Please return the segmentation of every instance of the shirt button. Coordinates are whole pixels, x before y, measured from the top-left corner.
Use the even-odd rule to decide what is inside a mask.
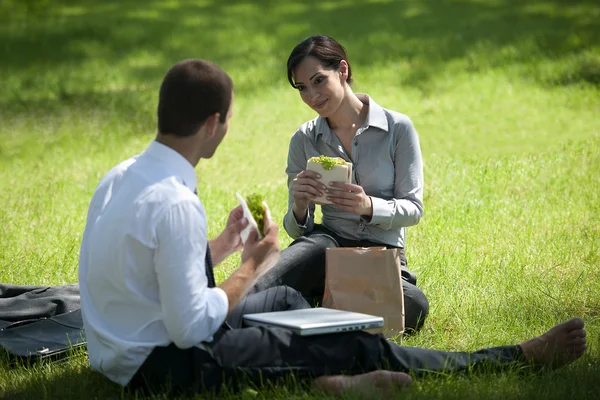
[[[354,146],[357,146],[358,145],[357,141],[355,141],[353,142]]]

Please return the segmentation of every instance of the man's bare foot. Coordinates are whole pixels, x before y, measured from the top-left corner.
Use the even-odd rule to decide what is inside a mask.
[[[376,395],[380,396],[389,394],[393,389],[408,386],[412,383],[412,378],[405,373],[382,370],[377,370],[368,373],[351,376],[338,375],[334,376],[323,376],[316,379],[313,383],[313,387],[324,391],[335,396],[341,396],[344,392],[349,391],[363,396]]]
[[[524,342],[520,344],[526,359],[531,361],[535,364],[549,366],[555,368],[563,366],[575,360],[583,355],[587,347],[586,342],[586,333],[584,329],[584,321],[579,318],[575,318],[557,325],[552,328],[544,334]]]

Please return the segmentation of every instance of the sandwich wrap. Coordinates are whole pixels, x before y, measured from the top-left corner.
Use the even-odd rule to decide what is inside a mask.
[[[326,186],[330,190],[341,190],[330,186],[330,182],[340,182],[351,183],[352,179],[352,163],[346,161],[339,157],[329,157],[322,155],[308,159],[306,169],[313,171],[321,175],[321,178],[317,179],[320,182]],[[332,204],[332,202],[326,199],[326,194],[323,196],[317,197],[312,201],[317,204]]]

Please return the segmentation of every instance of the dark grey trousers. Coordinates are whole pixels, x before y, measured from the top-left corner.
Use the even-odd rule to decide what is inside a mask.
[[[308,234],[297,239],[287,248],[282,251],[279,262],[266,274],[259,280],[253,291],[258,292],[274,286],[285,285],[293,288],[301,292],[311,305],[321,304],[325,283],[325,254],[327,248],[340,247],[365,247],[382,246],[382,244],[369,241],[356,241],[343,238],[322,226],[316,225],[314,230]],[[413,272],[406,268],[406,259],[402,248],[402,279],[405,313],[405,325],[407,332],[420,329],[429,311],[429,304],[426,296],[416,285],[417,281],[416,276]]]
[[[363,332],[351,332],[300,337],[285,329],[260,327],[241,327],[241,315],[251,312],[273,311],[309,307],[299,293],[287,287],[277,287],[248,296],[247,300],[228,322],[235,328],[219,330],[210,344],[210,353],[199,348],[180,349],[173,345],[155,348],[128,385],[128,389],[149,391],[156,393],[168,388],[177,393],[229,390],[236,391],[248,384],[256,386],[278,382],[292,376],[297,383],[308,382],[316,377],[326,375],[363,373],[382,368],[415,374],[466,371],[475,371],[483,367],[486,371],[506,368],[522,360],[521,346],[507,346],[485,349],[470,353],[462,352],[447,352],[399,346],[379,334],[375,335]]]

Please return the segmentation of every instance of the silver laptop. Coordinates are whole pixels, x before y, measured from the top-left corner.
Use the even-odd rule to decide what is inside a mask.
[[[303,336],[343,332],[384,327],[384,320],[382,317],[321,307],[317,308],[250,314],[244,314],[243,319],[246,326],[267,326],[284,328],[288,329],[297,334]]]

